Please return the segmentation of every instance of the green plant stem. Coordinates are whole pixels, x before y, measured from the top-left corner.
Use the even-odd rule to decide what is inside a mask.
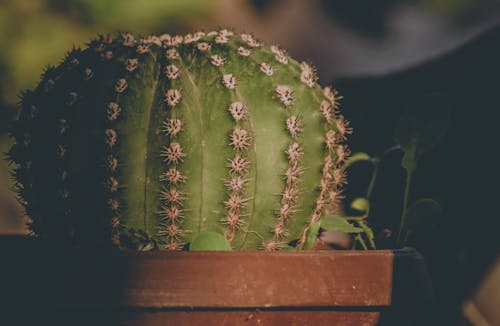
[[[362,246],[364,250],[368,250],[368,248],[364,240],[361,235],[359,235],[356,237],[356,241],[357,239],[361,245]]]
[[[398,234],[396,242],[398,246],[402,246],[401,239],[405,238],[403,233],[405,233],[406,222],[406,218],[408,205],[409,196],[410,192],[413,173],[413,171],[407,171],[407,173],[405,189],[403,201],[403,204],[401,220]]]
[[[375,183],[378,173],[380,163],[380,159],[376,158],[375,157],[372,161],[374,167],[371,179],[367,190],[366,195],[367,200],[370,200],[374,189]]]

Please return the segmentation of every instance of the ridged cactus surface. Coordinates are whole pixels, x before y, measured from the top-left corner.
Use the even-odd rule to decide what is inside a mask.
[[[106,35],[92,41],[86,49],[73,49],[59,66],[47,69],[38,87],[21,95],[22,115],[12,131],[18,141],[9,154],[18,165],[15,175],[27,213],[32,219],[31,230],[42,238],[97,245],[112,242],[123,247],[173,249],[182,249],[201,231],[213,231],[224,235],[235,250],[255,249],[278,250],[291,243],[301,248],[309,225],[320,218],[326,206],[338,202],[345,175],[341,167],[349,153],[344,139],[351,129],[337,109],[337,95],[330,87],[322,88],[316,82],[316,72],[310,64],[297,62],[276,46],[267,47],[249,34],[237,35],[227,30],[206,33],[200,32],[183,36],[164,35],[138,39],[125,32],[114,39]]]

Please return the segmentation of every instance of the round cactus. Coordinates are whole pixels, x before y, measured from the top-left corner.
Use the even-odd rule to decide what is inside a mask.
[[[315,69],[306,62],[298,63],[277,46],[266,47],[250,34],[236,35],[227,29],[214,32],[171,36],[167,34],[138,39],[126,32],[115,38],[103,36],[90,42],[88,48],[71,50],[60,65],[46,70],[39,85],[33,90],[22,93],[22,113],[13,130],[17,143],[9,153],[16,165],[15,175],[27,214],[33,219],[29,227],[38,237],[93,245],[109,243],[139,249],[181,249],[202,231],[213,231],[224,235],[235,250],[253,249],[278,250],[290,244],[302,248],[309,225],[320,219],[326,206],[338,202],[345,175],[342,166],[349,152],[345,144],[346,135],[352,131],[338,109],[338,94],[331,88],[318,86]]]

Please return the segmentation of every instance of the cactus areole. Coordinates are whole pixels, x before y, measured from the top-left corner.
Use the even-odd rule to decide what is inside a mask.
[[[73,49],[58,67],[47,68],[38,87],[22,94],[20,119],[13,128],[16,144],[8,154],[16,164],[15,176],[27,215],[31,217],[30,230],[40,238],[89,245],[114,244],[123,248],[176,250],[185,248],[201,231],[212,231],[225,236],[234,250],[302,248],[309,226],[320,219],[326,206],[337,203],[346,177],[342,167],[349,153],[344,141],[351,130],[337,108],[339,96],[332,88],[318,86],[315,68],[306,62],[298,63],[277,46],[265,46],[250,34],[238,35],[228,29],[206,33],[200,32],[183,36],[160,35],[139,39],[125,32],[114,38],[102,36],[92,41],[86,49]]]

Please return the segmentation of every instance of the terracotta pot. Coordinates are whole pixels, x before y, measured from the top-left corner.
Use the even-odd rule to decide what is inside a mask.
[[[422,258],[414,249],[371,251],[319,251],[297,252],[106,252],[94,250],[51,248],[34,240],[5,238],[0,240],[0,304],[3,320],[10,318],[18,324],[27,323],[45,324],[172,325],[270,325],[363,325],[392,324],[407,325],[411,322],[420,325],[432,304],[430,286]],[[409,322],[400,324],[402,318]]]

